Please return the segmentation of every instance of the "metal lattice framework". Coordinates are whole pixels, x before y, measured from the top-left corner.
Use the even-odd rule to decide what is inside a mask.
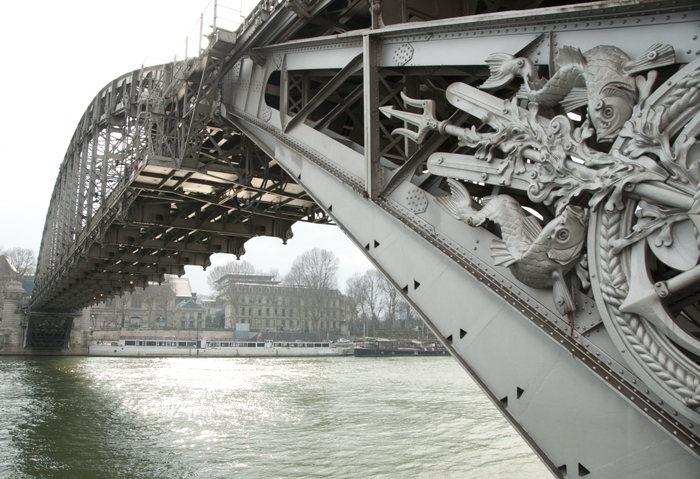
[[[57,180],[47,217],[39,260],[34,309],[64,311],[73,309],[152,281],[161,281],[164,274],[184,274],[184,264],[208,266],[211,253],[244,254],[244,242],[257,235],[277,236],[285,241],[291,237],[291,225],[297,221],[327,222],[327,218],[292,180],[269,158],[239,134],[210,121],[209,114],[203,114],[196,100],[202,94],[201,67],[206,73],[210,57],[136,71],[116,80],[101,91],[86,111],[70,145]]]
[[[700,11],[694,1],[606,2],[568,6],[554,2],[418,0],[398,1],[313,0],[261,3],[236,33],[216,29],[201,57],[128,74],[106,87],[87,110],[65,158],[50,207],[39,262],[34,311],[66,311],[169,273],[180,274],[185,263],[206,265],[212,252],[243,254],[243,243],[257,234],[288,238],[294,221],[335,222],[402,293],[557,477],[696,477],[699,465],[700,391],[700,307],[697,236],[700,214],[697,140],[700,136]]]

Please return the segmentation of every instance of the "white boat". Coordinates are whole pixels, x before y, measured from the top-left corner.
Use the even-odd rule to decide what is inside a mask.
[[[127,357],[286,357],[349,356],[353,354],[352,349],[339,347],[329,342],[288,342],[267,340],[263,341],[217,340],[206,340],[202,339],[185,341],[179,340],[123,340],[93,344],[89,345],[89,355],[94,356]]]

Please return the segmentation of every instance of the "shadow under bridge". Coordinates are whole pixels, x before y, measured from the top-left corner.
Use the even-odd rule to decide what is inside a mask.
[[[245,254],[244,243],[255,236],[274,236],[286,241],[292,237],[291,225],[297,221],[325,223],[328,219],[301,188],[267,155],[233,128],[196,101],[207,66],[206,59],[199,58],[135,71],[114,80],[100,91],[88,107],[76,129],[60,168],[47,215],[38,262],[36,283],[30,309],[34,312],[69,312],[150,282],[161,282],[165,274],[183,275],[186,264],[208,267],[212,253]]]

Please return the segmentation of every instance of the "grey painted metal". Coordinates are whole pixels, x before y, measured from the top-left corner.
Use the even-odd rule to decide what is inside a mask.
[[[381,190],[382,176],[383,171],[380,166],[380,158],[379,103],[379,75],[377,62],[378,56],[378,40],[368,35],[362,36],[363,44],[363,83],[364,143],[366,170],[365,181],[367,194],[371,198],[376,198]],[[373,27],[377,23],[373,21]]]
[[[363,55],[358,55],[330,80],[322,88],[289,122],[285,128],[285,132],[292,128],[298,122],[303,121],[345,81],[352,75],[359,70],[363,59]]]
[[[40,260],[36,308],[63,310],[85,303],[101,287],[107,295],[190,264],[205,264],[214,250],[242,254],[244,241],[261,233],[288,239],[293,221],[334,221],[393,283],[557,477],[697,477],[700,465],[699,367],[694,352],[700,330],[696,267],[698,250],[694,235],[700,211],[696,198],[700,96],[698,86],[700,11],[694,2],[609,2],[494,13],[496,9],[522,7],[515,2],[465,3],[431,2],[432,19],[410,2],[347,2],[263,3],[239,33],[217,31],[202,57],[124,76],[100,92],[82,120],[63,163],[47,218]],[[602,48],[619,79],[607,88],[629,88],[599,99],[592,90],[551,101],[538,97],[544,85],[570,91],[610,74],[596,64],[599,45],[616,45],[623,54],[610,60],[611,47]],[[588,234],[563,251],[550,251],[533,262],[517,249],[532,249],[559,232],[571,214],[585,219],[589,208]],[[631,110],[620,133],[595,119],[599,100]],[[524,226],[520,246],[508,242],[509,214]],[[562,103],[592,120],[567,120]],[[541,216],[544,228],[522,213],[520,205]],[[450,19],[449,10],[486,13]],[[556,68],[580,78],[567,86]],[[616,160],[624,164],[620,174],[605,176]],[[564,193],[547,198],[539,193],[549,187]],[[362,57],[362,76],[349,74]],[[652,84],[652,67],[664,81]],[[538,278],[532,268],[551,266]],[[521,91],[508,82],[527,80]],[[571,132],[568,147],[560,139]]]
[[[403,239],[406,235],[405,226],[414,223],[414,231],[424,241],[433,239],[432,247],[442,252],[466,269],[471,270],[476,278],[490,286],[503,299],[493,302],[485,299],[485,304],[475,308],[479,311],[487,311],[497,305],[504,299],[515,307],[517,312],[523,314],[533,326],[546,330],[547,325],[553,323],[558,326],[549,331],[550,337],[554,337],[558,344],[563,345],[567,355],[571,355],[583,365],[590,364],[587,369],[604,384],[608,384],[611,389],[603,388],[600,397],[596,398],[592,385],[586,385],[587,391],[576,393],[575,397],[567,396],[565,401],[560,395],[565,391],[571,392],[572,385],[558,383],[562,390],[555,391],[549,388],[544,395],[527,404],[526,408],[530,409],[539,404],[547,404],[553,407],[552,398],[559,396],[563,404],[567,404],[567,411],[578,411],[583,416],[587,415],[581,411],[589,407],[598,414],[602,411],[610,411],[611,403],[610,394],[619,398],[625,404],[622,408],[638,404],[637,413],[663,425],[661,429],[656,429],[651,421],[645,423],[651,427],[633,440],[629,439],[630,424],[608,423],[610,430],[596,424],[597,439],[604,437],[611,440],[599,449],[588,444],[572,448],[589,457],[573,460],[561,461],[556,451],[560,447],[569,450],[570,443],[574,438],[587,435],[582,430],[587,428],[581,425],[581,415],[574,420],[578,425],[573,424],[564,417],[558,417],[553,421],[556,425],[544,425],[542,415],[532,425],[532,431],[520,429],[526,438],[541,447],[553,472],[560,474],[565,469],[568,475],[573,475],[577,472],[587,476],[586,470],[598,477],[643,476],[654,477],[660,474],[682,477],[695,477],[697,469],[697,458],[691,451],[685,460],[679,462],[674,459],[685,455],[679,450],[692,450],[698,448],[697,440],[690,427],[685,427],[678,421],[671,419],[684,407],[672,408],[663,408],[664,402],[652,406],[656,394],[647,389],[639,390],[639,380],[632,374],[625,361],[610,343],[605,340],[605,334],[600,334],[600,319],[594,320],[589,324],[583,323],[594,315],[595,310],[582,307],[581,302],[594,304],[591,298],[578,296],[575,317],[581,320],[580,324],[572,323],[570,318],[562,317],[553,306],[551,298],[538,305],[534,303],[534,291],[517,291],[517,296],[510,300],[506,299],[509,295],[500,286],[495,271],[490,271],[488,265],[493,263],[488,254],[475,261],[462,262],[453,250],[459,245],[460,239],[469,236],[466,232],[449,236],[445,244],[435,243],[434,239],[441,236],[440,229],[449,227],[433,212],[434,217],[424,222],[412,220],[415,215],[411,206],[405,203],[411,196],[410,191],[402,191],[403,195],[390,194],[386,200],[375,199],[374,204],[393,213],[393,217],[399,219],[400,226],[394,234],[382,235],[378,232],[387,229],[387,222],[370,206],[372,212],[361,210],[356,201],[350,207],[345,200],[341,201],[330,199],[325,200],[320,197],[338,189],[327,177],[314,187],[305,168],[308,162],[303,162],[301,171],[294,170],[293,175],[301,177],[300,181],[308,190],[313,192],[316,201],[332,209],[332,217],[352,235],[369,234],[371,238],[358,241],[370,254],[377,264],[395,283],[397,287],[407,293],[408,298],[412,300],[411,293],[431,282],[416,279],[416,273],[424,262],[433,267],[438,261],[425,261],[428,255],[423,243],[419,241],[420,246],[412,248],[402,244],[399,238]],[[520,331],[512,336],[512,325],[499,329],[488,341],[484,337],[484,333],[476,333],[475,343],[469,345],[478,350],[478,354],[472,356],[471,351],[457,350],[457,354],[477,377],[501,378],[508,375],[503,371],[503,367],[512,368],[517,361],[527,362],[541,354],[544,349],[541,345],[535,346],[530,339],[525,339],[526,334]],[[286,167],[293,168],[299,163],[291,159],[297,155],[302,155],[311,163],[316,164],[326,172],[335,173],[335,177],[351,177],[352,175],[337,175],[338,170],[349,169],[353,162],[344,159],[340,161],[336,152],[323,155],[320,150],[324,142],[314,141],[312,134],[305,138],[304,144],[313,145],[315,155],[309,155],[303,145],[297,145],[301,140],[286,137],[277,133],[274,124],[263,123],[242,112],[230,109],[229,116],[234,115],[238,120],[235,124],[261,145],[270,150],[275,149],[275,154]],[[482,294],[464,294],[471,289],[464,281],[457,278],[451,278],[450,282],[442,283],[429,295],[430,301],[435,301],[433,313],[428,312],[430,305],[415,304],[426,317],[431,318],[436,329],[441,332],[446,342],[454,344],[457,336],[463,339],[474,333],[468,321],[464,321],[464,312],[474,305],[465,305],[453,311],[442,303],[455,303],[460,295],[467,296],[472,303]],[[669,459],[651,458],[646,457],[647,449],[651,443],[657,440],[668,445],[668,441],[681,437],[680,441],[662,454],[669,458],[674,458],[669,465]],[[639,447],[638,452],[624,458],[615,458],[615,453],[607,454],[617,448],[621,443],[629,453],[629,447]],[[568,370],[562,372],[561,377],[579,377],[577,373],[563,366],[561,360],[556,360],[557,366]],[[527,388],[518,385],[515,396],[518,401],[524,401]],[[493,397],[503,404],[507,401],[510,409],[513,399],[506,395],[494,394]],[[343,181],[355,191],[361,192],[362,180],[356,182],[347,180]],[[386,251],[385,255],[392,258],[384,263],[372,253],[376,250]],[[352,211],[351,218],[342,218],[338,210],[338,203],[343,204],[342,211]],[[471,241],[475,250],[479,248],[479,241],[488,242],[486,237],[473,241],[475,233],[471,233]],[[491,349],[502,343],[508,344],[507,351],[499,350],[500,356]],[[453,330],[452,334],[446,334],[449,330],[448,324],[455,321],[460,327],[458,332]],[[488,313],[483,313],[484,321],[490,325],[495,321]],[[352,226],[353,217],[362,218],[363,225]],[[371,184],[372,174],[367,172],[364,180],[364,184]],[[500,319],[507,315],[499,306],[496,315]],[[514,420],[522,427],[527,421],[522,416]],[[404,208],[396,207],[391,200],[404,202]],[[518,350],[520,354],[513,355],[507,361],[508,351]],[[533,371],[540,371],[544,368],[542,363],[533,366]],[[497,390],[495,378],[493,386],[484,386],[492,392]],[[425,215],[429,214],[433,201],[429,201]],[[598,344],[593,347],[591,336],[596,337]],[[515,337],[514,343],[508,343],[506,337]],[[585,336],[572,332],[576,330],[585,331]],[[449,285],[460,285],[450,292]],[[379,64],[387,55],[380,55],[378,60]],[[407,272],[412,276],[412,282],[405,277]],[[665,447],[658,445],[653,449],[659,451]],[[517,281],[508,285],[508,289],[513,288]],[[366,191],[369,195],[373,188],[368,186]],[[546,437],[533,438],[541,433]],[[286,157],[291,157],[289,162],[284,161]],[[409,270],[402,275],[401,269]],[[365,152],[365,163],[369,156]],[[286,148],[294,151],[285,153]],[[482,369],[481,373],[474,369]],[[640,473],[641,468],[647,469]],[[366,225],[369,220],[372,225]],[[684,409],[685,417],[688,411]],[[453,319],[461,316],[460,320]],[[298,135],[302,132],[295,131]],[[401,187],[394,191],[400,191]],[[568,442],[566,446],[561,445]]]

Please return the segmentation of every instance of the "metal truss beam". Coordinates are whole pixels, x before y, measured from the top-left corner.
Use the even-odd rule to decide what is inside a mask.
[[[360,54],[353,59],[335,75],[332,79],[328,81],[318,93],[309,101],[303,107],[289,122],[285,128],[285,132],[289,131],[298,123],[303,121],[329,97],[333,94],[338,87],[361,68],[364,56]]]
[[[415,0],[374,2],[370,11],[360,2],[312,2],[263,3],[237,33],[216,31],[209,49],[199,58],[135,72],[119,78],[98,94],[81,119],[57,178],[42,241],[34,307],[63,312],[183,270],[184,264],[207,264],[211,253],[243,254],[246,240],[262,234],[288,240],[294,220],[336,222],[411,304],[557,477],[696,477],[699,463],[698,409],[654,387],[629,359],[632,347],[619,348],[612,335],[614,327],[595,303],[601,299],[564,286],[575,305],[564,314],[551,289],[529,285],[493,257],[491,247],[504,232],[486,221],[481,229],[459,222],[441,206],[450,193],[445,185],[445,158],[477,165],[463,176],[471,197],[484,198],[504,194],[550,223],[559,213],[548,203],[535,201],[522,185],[494,166],[506,149],[490,157],[469,138],[500,131],[496,120],[516,110],[520,121],[549,122],[561,110],[528,112],[516,97],[521,80],[489,96],[474,88],[492,75],[492,52],[521,59],[540,75],[554,76],[557,55],[567,45],[587,51],[601,45],[616,45],[634,59],[644,53],[652,40],[672,44],[675,58],[658,72],[664,84],[683,66],[697,60],[697,4],[687,1],[616,1],[528,10],[529,2],[482,0],[463,2],[440,0],[424,5]],[[398,98],[400,91],[420,101],[431,109],[422,119]],[[543,158],[545,148],[534,148],[517,171],[539,174],[532,165]],[[393,135],[399,127],[410,137],[439,130],[420,147]],[[590,279],[603,289],[609,285],[590,267]],[[484,13],[452,19],[450,12]],[[380,117],[379,107],[389,107],[390,118]],[[483,103],[467,110],[459,102]],[[362,61],[362,80],[353,74]],[[470,92],[461,97],[448,87]],[[599,239],[588,235],[589,246]]]

